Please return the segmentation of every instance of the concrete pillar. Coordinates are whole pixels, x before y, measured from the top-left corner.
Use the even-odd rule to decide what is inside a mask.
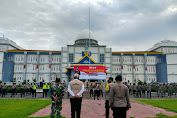
[[[40,58],[39,55],[39,51],[37,51],[36,55],[37,53],[37,60],[38,70],[36,72],[36,83],[39,83],[39,62]]]
[[[24,69],[23,76],[24,80],[28,81],[26,79],[27,66],[27,52],[25,50],[24,55]]]
[[[132,64],[133,68],[132,69],[133,79],[133,83],[135,83],[135,53],[133,53],[132,56]]]
[[[123,79],[123,53],[121,53],[121,75]]]
[[[144,82],[148,83],[147,82],[147,60],[146,62],[147,58],[147,53],[145,53],[144,56],[144,66],[145,66],[144,70],[144,74],[145,78],[144,76]]]
[[[50,57],[49,65],[51,68],[52,64],[51,61],[52,63],[52,52],[49,52],[49,59]],[[49,82],[51,82],[51,69],[50,67],[49,70]]]

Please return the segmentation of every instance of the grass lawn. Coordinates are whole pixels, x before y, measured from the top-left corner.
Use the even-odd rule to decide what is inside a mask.
[[[25,118],[29,115],[36,112],[37,111],[41,109],[46,107],[47,106],[51,103],[51,100],[34,99],[0,99],[0,118]]]
[[[169,111],[172,111],[177,113],[177,99],[157,99],[155,100],[134,100],[141,103],[143,103],[148,104],[153,106],[165,109]]]
[[[153,118],[177,118],[176,114],[175,116],[168,116],[160,113],[160,114],[155,115],[158,116]],[[148,118],[149,118],[149,117],[148,116]]]

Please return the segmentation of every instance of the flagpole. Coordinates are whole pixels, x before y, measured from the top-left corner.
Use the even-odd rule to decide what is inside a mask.
[[[89,7],[89,68],[90,66],[90,5]]]

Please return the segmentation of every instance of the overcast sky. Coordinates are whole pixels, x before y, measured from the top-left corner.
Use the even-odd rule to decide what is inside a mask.
[[[1,38],[4,32],[4,36],[16,42],[20,46],[25,49],[38,50],[61,50],[61,47],[65,47],[67,45],[72,45],[76,39],[78,34],[83,30],[87,28],[89,23],[88,20],[88,10],[90,5],[91,21],[91,30],[94,34],[100,45],[107,45],[107,47],[112,47],[114,51],[142,51],[146,50],[150,48],[156,43],[166,39],[170,40],[177,41],[177,0],[0,0],[0,36]]]

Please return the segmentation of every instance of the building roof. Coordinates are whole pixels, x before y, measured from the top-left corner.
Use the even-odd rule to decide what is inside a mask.
[[[93,33],[94,32],[87,30],[89,29],[84,29],[86,30],[81,31],[77,38],[77,40],[82,39],[91,39],[95,39],[95,37]],[[90,38],[89,37],[89,32],[90,32]]]
[[[173,47],[173,46],[177,47],[177,42],[175,41],[168,40],[164,40],[162,41],[157,43],[151,48],[146,51],[152,51],[158,48],[163,47],[169,47],[167,46]]]
[[[19,46],[13,41],[5,37],[0,37],[0,43],[3,44],[8,44],[16,48],[22,50],[20,49],[24,49],[23,48]]]
[[[55,53],[61,53],[61,51],[55,51],[45,50],[8,50],[5,52],[23,52],[24,53],[26,51],[28,53],[38,53],[36,52],[43,53],[50,53],[48,52]]]

